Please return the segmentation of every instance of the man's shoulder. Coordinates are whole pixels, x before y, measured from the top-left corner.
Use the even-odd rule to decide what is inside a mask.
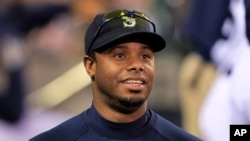
[[[75,139],[88,130],[88,127],[87,120],[84,120],[85,112],[82,113],[73,117],[51,129],[40,134],[29,140],[32,141],[46,141],[63,140],[71,140]]]
[[[163,136],[164,136],[171,139],[177,140],[194,141],[201,141],[200,139],[196,137],[184,130],[180,127],[171,122],[165,118],[156,113],[152,111],[152,115],[154,119],[152,123],[154,128],[157,132]]]

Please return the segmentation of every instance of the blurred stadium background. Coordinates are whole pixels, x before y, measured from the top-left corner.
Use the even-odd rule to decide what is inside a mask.
[[[2,16],[11,13],[15,20],[11,21],[21,28],[22,37],[18,36],[19,43],[22,43],[21,55],[24,59],[24,78],[26,85],[24,108],[24,115],[19,123],[16,125],[0,122],[0,138],[11,141],[17,139],[19,140],[26,139],[52,127],[76,114],[80,113],[91,105],[91,95],[90,80],[87,75],[82,64],[82,58],[84,54],[84,36],[86,28],[97,13],[109,10],[120,9],[136,10],[141,11],[150,16],[157,26],[157,32],[164,36],[167,42],[167,48],[163,51],[156,54],[156,73],[155,84],[149,100],[149,106],[157,111],[162,115],[179,126],[183,126],[183,119],[178,81],[180,65],[184,57],[190,50],[190,44],[183,34],[183,26],[191,1],[183,0],[92,0],[1,0],[0,5],[0,15]],[[15,51],[10,52],[10,56],[15,56]],[[21,132],[13,136],[13,132]]]

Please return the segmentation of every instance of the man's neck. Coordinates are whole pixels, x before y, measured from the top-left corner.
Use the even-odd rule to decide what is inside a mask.
[[[127,123],[132,122],[138,119],[144,115],[147,109],[147,105],[146,107],[147,102],[146,102],[141,106],[134,112],[130,114],[125,114],[117,111],[111,108],[104,104],[96,102],[93,102],[94,106],[99,114],[105,118],[106,119],[113,122],[122,123]]]

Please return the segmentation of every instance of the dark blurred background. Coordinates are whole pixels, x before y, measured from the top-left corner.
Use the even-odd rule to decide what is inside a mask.
[[[192,1],[182,0],[109,0],[5,0],[1,0],[0,3],[0,88],[0,138],[9,141],[20,140],[24,140],[52,127],[70,117],[88,108],[91,104],[91,96],[90,80],[87,76],[81,61],[84,54],[84,37],[86,28],[97,13],[117,9],[124,9],[141,11],[147,14],[155,23],[157,27],[157,32],[163,36],[167,42],[167,48],[156,54],[156,74],[155,83],[149,101],[149,106],[177,125],[183,128],[183,112],[178,82],[180,66],[184,57],[193,49],[187,37],[185,36],[184,25]],[[196,131],[188,130],[194,134],[199,135]]]

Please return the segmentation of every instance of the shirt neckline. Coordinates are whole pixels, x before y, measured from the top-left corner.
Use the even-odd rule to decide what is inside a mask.
[[[151,115],[151,111],[149,110],[146,111],[144,115],[140,118],[132,122],[126,123],[118,123],[109,121],[101,116],[97,111],[93,105],[92,105],[90,109],[88,111],[88,117],[90,121],[90,128],[91,128],[98,134],[109,138],[122,139],[129,139],[134,138],[139,136],[144,135],[148,132],[149,132],[152,127],[151,124],[153,119]]]

